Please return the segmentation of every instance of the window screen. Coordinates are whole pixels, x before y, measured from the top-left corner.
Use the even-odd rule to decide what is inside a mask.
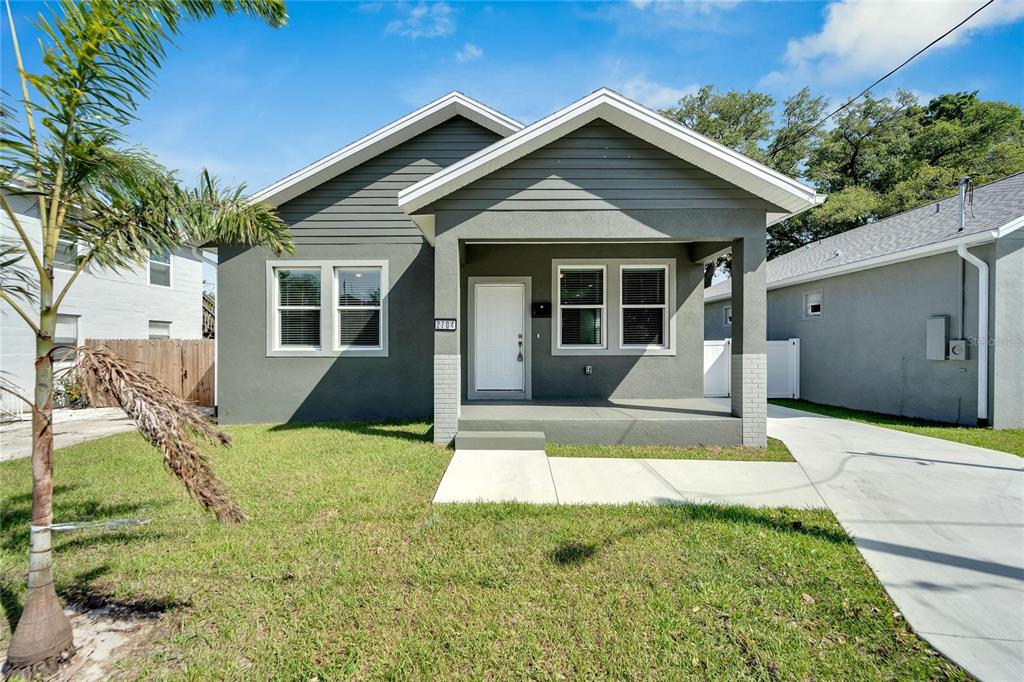
[[[74,270],[77,266],[77,244],[74,240],[58,239],[54,259],[54,266],[59,269]]]
[[[321,285],[319,269],[276,269],[279,342],[280,347],[316,348],[320,346],[320,319]]]
[[[381,332],[382,294],[382,267],[346,267],[335,269],[338,314],[338,347],[377,348],[382,347]]]
[[[559,309],[560,331],[559,346],[602,347],[604,342],[604,280],[605,272],[602,267],[559,268]]]
[[[149,323],[149,339],[167,339],[171,338],[171,322],[167,321],[159,321],[151,320]]]
[[[78,345],[78,326],[79,316],[75,315],[58,314],[54,339],[54,343],[58,345],[67,345],[74,346]]]
[[[666,269],[662,267],[631,267],[622,269],[622,346],[666,346]]]

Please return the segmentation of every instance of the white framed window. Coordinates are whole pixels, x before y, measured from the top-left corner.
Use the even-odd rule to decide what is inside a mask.
[[[149,255],[149,284],[156,286],[171,287],[171,252],[166,250],[159,252],[150,250]]]
[[[148,339],[171,339],[171,321],[166,321],[150,320],[148,324]]]
[[[607,267],[603,265],[591,265],[559,265],[557,270],[558,292],[557,342],[559,349],[602,349],[606,347],[606,281]]]
[[[58,239],[54,257],[54,267],[58,269],[69,270],[74,270],[77,268],[78,248],[77,241],[70,239],[62,238]]]
[[[816,291],[806,292],[803,297],[804,299],[804,316],[807,318],[816,318],[822,316],[823,306],[823,298],[821,289]]]
[[[274,267],[275,348],[282,350],[319,350],[321,346],[321,269],[306,267]]]
[[[732,326],[732,307],[727,305],[724,309],[724,326]]]
[[[54,339],[54,343],[58,345],[75,346],[79,345],[79,315],[58,314],[57,317]]]
[[[329,357],[333,356],[388,357],[388,262],[384,260],[338,260],[334,261],[267,261],[267,356]]]
[[[621,265],[620,270],[620,342],[621,348],[659,349],[666,348],[668,344],[668,265]]]
[[[340,266],[334,268],[336,317],[335,349],[341,351],[350,350],[379,350],[383,348],[383,266]]]

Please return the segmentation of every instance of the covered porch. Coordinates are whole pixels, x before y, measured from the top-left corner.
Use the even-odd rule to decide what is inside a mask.
[[[458,424],[459,436],[470,435],[478,447],[487,445],[485,434],[503,434],[509,432],[543,433],[547,442],[574,444],[670,445],[682,446],[702,444],[729,446],[742,441],[742,419],[734,416],[728,399],[702,398],[670,399],[578,399],[563,400],[499,401],[463,401]]]

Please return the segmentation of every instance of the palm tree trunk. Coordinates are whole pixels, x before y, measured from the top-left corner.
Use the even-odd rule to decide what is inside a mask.
[[[33,431],[32,471],[33,478],[28,589],[25,607],[9,643],[8,662],[15,673],[29,672],[29,679],[37,672],[47,672],[56,668],[62,658],[73,653],[73,634],[71,625],[61,606],[53,585],[51,535],[53,487],[52,464],[53,441],[52,418],[53,368],[51,356],[57,316],[52,308],[53,290],[52,269],[40,283],[40,331],[36,338],[35,387],[32,427]]]

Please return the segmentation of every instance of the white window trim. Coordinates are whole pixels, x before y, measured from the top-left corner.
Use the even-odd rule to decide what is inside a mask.
[[[725,306],[723,312],[723,322],[724,326],[731,327],[732,325],[732,306]]]
[[[168,263],[163,263],[159,261],[154,261],[151,256],[152,252],[150,249],[147,259],[147,281],[148,285],[165,289],[169,289],[173,288],[174,280],[174,269],[173,265],[174,257],[173,250],[168,250]],[[165,285],[152,282],[152,266],[154,262],[160,265],[166,265],[168,269],[168,284]]]
[[[267,357],[389,357],[389,331],[388,317],[390,286],[388,260],[267,260],[266,265],[266,309]],[[360,268],[381,267],[381,348],[356,347],[340,347],[337,341],[339,336],[338,319],[336,268]],[[278,287],[276,269],[319,269],[321,274],[320,329],[320,345],[315,347],[279,346],[280,327],[277,303]]]
[[[364,261],[341,261],[332,263],[330,270],[332,282],[332,345],[335,352],[348,356],[363,356],[368,357],[387,356],[388,343],[387,306],[389,286],[388,273],[388,264],[387,260],[371,261]],[[339,294],[336,272],[340,269],[380,269],[381,293],[379,306],[368,305],[360,306],[338,306]],[[344,346],[339,343],[340,332],[339,313],[342,309],[349,310],[380,310],[380,326],[379,345],[375,347],[346,345]]]
[[[824,301],[823,292],[820,288],[815,290],[805,291],[802,298],[803,306],[803,317],[810,320],[822,318],[824,307]],[[819,303],[820,309],[817,314],[809,312],[809,297],[816,294],[819,298]]]
[[[677,355],[676,260],[672,258],[598,258],[594,259],[552,259],[551,293],[560,304],[559,269],[577,266],[584,268],[605,267],[605,322],[604,347],[591,346],[559,347],[561,317],[560,306],[554,304],[551,340],[551,355],[556,356],[671,356]],[[667,267],[668,346],[652,348],[642,347],[622,347],[621,342],[621,312],[611,306],[621,307],[621,275],[610,279],[606,274],[611,271],[621,272],[622,265],[651,267],[662,266]],[[620,343],[610,346],[608,338],[619,339]],[[608,310],[614,314],[608,315]]]
[[[619,277],[619,348],[624,349],[657,350],[664,350],[668,348],[669,334],[669,319],[668,308],[670,281],[670,273],[668,264],[663,263],[641,264],[628,264],[622,263],[618,268]],[[659,305],[655,304],[627,304],[622,302],[623,291],[622,286],[624,272],[632,269],[662,269],[665,273],[665,288],[664,303]],[[637,344],[626,344],[624,339],[625,329],[624,313],[628,309],[651,309],[660,307],[664,312],[662,320],[663,324],[662,337],[666,343],[641,345]]]
[[[562,264],[555,265],[555,287],[553,291],[557,304],[557,311],[555,341],[558,350],[577,350],[593,351],[606,350],[608,346],[608,338],[609,324],[607,311],[608,307],[608,265],[594,261],[594,263]],[[601,335],[602,341],[601,345],[561,344],[561,313],[562,309],[600,309],[602,313],[602,324]],[[599,268],[602,272],[602,305],[586,304],[562,304],[561,300],[560,277],[561,272],[571,270],[593,270]]]

